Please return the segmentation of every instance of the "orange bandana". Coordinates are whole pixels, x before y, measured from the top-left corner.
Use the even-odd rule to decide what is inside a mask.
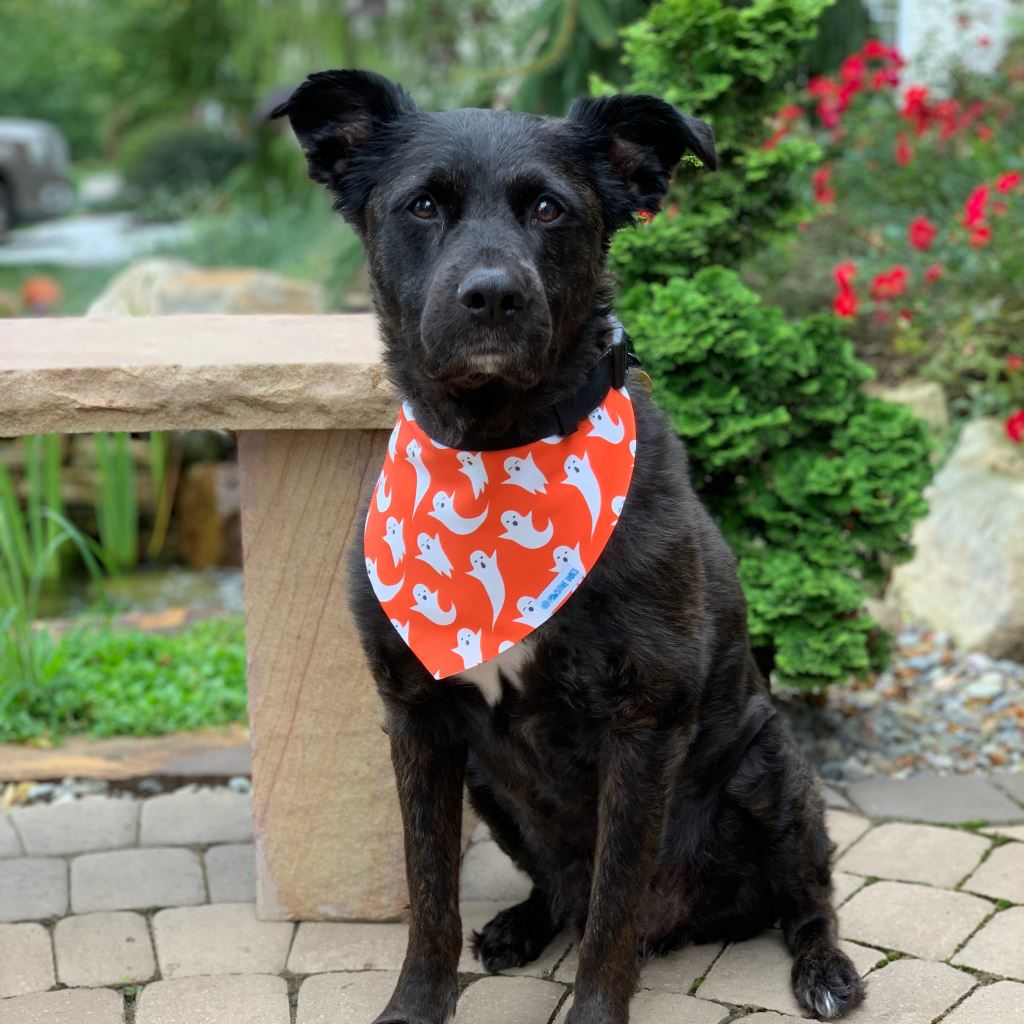
[[[373,590],[397,632],[436,679],[451,676],[497,656],[545,622],[566,601],[598,559],[617,522],[632,478],[637,429],[627,389],[612,389],[573,433],[503,450],[474,452],[444,447],[427,436],[404,405],[390,440],[388,455],[374,492],[364,530],[365,564]]]

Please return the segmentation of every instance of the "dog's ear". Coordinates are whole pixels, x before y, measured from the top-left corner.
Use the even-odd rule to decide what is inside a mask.
[[[417,109],[411,98],[401,87],[375,72],[355,70],[331,70],[311,74],[286,101],[272,111],[270,118],[287,116],[306,157],[310,177],[332,189],[345,208],[343,180],[355,157],[384,135],[397,122]]]
[[[717,169],[714,135],[710,126],[697,118],[680,113],[674,106],[655,96],[620,94],[574,101],[567,118],[586,129],[590,144],[604,153],[617,177],[625,184],[632,199],[631,214],[641,210],[657,211],[668,189],[672,172],[685,153],[693,153],[708,169]]]

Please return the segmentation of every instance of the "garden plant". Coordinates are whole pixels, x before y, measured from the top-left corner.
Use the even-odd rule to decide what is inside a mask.
[[[781,680],[807,687],[865,674],[885,659],[886,640],[862,606],[894,562],[908,555],[911,524],[926,510],[920,494],[930,476],[929,447],[921,425],[907,409],[864,396],[861,386],[872,371],[856,358],[841,320],[830,313],[793,320],[754,292],[734,269],[809,216],[801,188],[823,156],[817,140],[793,134],[771,139],[773,116],[787,104],[787,88],[828,0],[756,0],[742,7],[719,0],[661,0],[624,37],[632,89],[655,93],[713,124],[717,137],[720,171],[681,173],[669,204],[617,238],[611,252],[620,287],[619,310],[654,383],[654,393],[687,445],[697,489],[720,521],[739,561],[754,645]]]

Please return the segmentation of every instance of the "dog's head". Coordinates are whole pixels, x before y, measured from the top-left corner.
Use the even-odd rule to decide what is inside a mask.
[[[566,366],[602,298],[605,257],[610,236],[642,210],[656,211],[669,186],[670,174],[685,152],[693,152],[706,166],[715,167],[713,136],[708,126],[653,96],[621,95],[576,101],[565,119],[477,109],[432,113],[421,112],[403,89],[374,72],[328,71],[311,75],[274,114],[287,115],[306,155],[310,176],[330,189],[338,209],[362,237],[386,342],[389,366],[400,386],[414,397],[424,390],[456,395],[524,394]]]

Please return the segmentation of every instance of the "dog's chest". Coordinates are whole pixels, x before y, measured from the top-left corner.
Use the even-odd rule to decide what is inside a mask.
[[[460,682],[477,686],[489,705],[496,706],[503,697],[502,676],[518,691],[523,691],[522,674],[534,658],[534,644],[531,638],[527,638],[510,647],[494,658],[458,674],[455,678]]]

